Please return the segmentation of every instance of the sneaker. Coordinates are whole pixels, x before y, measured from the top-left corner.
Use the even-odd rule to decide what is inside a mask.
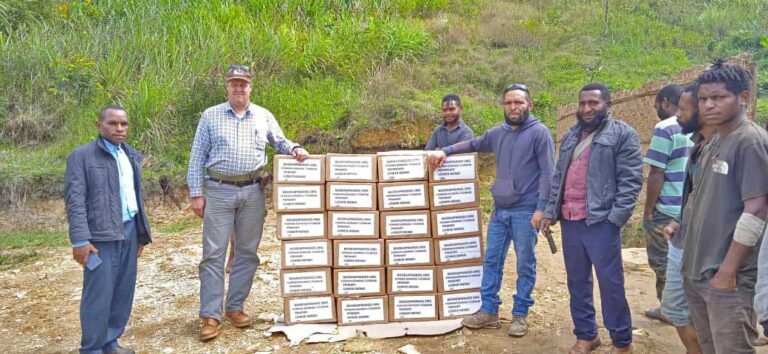
[[[479,311],[474,314],[463,318],[462,323],[464,326],[472,329],[487,328],[500,328],[499,318],[497,314],[489,314],[482,311]]]
[[[508,333],[509,336],[518,337],[522,337],[527,333],[528,329],[528,325],[525,317],[514,317],[509,328]]]

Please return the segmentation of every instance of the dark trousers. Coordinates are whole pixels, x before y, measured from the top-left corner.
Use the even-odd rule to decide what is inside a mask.
[[[91,242],[99,250],[98,255],[102,260],[102,264],[93,270],[84,268],[84,282],[80,307],[80,316],[82,335],[80,353],[108,353],[118,346],[117,340],[123,333],[127,324],[132,308],[137,271],[137,260],[138,244],[134,220],[124,223],[125,239],[120,241]]]
[[[755,353],[754,342],[758,336],[756,325],[757,317],[752,305],[755,293],[753,289],[717,289],[704,284],[695,284],[686,279],[682,284],[690,307],[691,317],[696,330],[699,344],[705,354],[727,354]]]
[[[608,329],[613,345],[620,348],[630,345],[632,341],[631,316],[625,294],[621,251],[620,228],[606,221],[588,226],[585,221],[576,221],[562,220],[562,238],[563,252],[567,276],[567,283],[570,295],[570,308],[574,327],[574,333],[578,339],[593,340],[598,336],[593,299],[593,281],[592,272],[593,266],[597,275],[605,327]]]
[[[651,220],[643,219],[643,229],[646,237],[648,261],[649,265],[655,273],[656,277],[656,295],[658,300],[661,301],[663,291],[665,286],[666,278],[667,261],[668,251],[668,242],[664,237],[663,232],[663,228],[673,220],[673,218],[655,209]]]

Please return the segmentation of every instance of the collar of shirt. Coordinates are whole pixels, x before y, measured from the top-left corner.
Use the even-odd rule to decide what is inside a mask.
[[[232,107],[229,101],[228,100],[225,104],[226,112],[227,112],[231,113],[233,117],[239,118]],[[253,104],[249,102],[248,107],[245,112],[245,115],[240,119],[246,119],[252,117],[252,108]]]
[[[449,132],[453,132],[458,130],[464,127],[464,124],[462,119],[460,117],[459,122],[458,126],[452,130],[448,129],[447,124],[445,123],[441,124],[441,128],[448,131]]]
[[[118,150],[120,149],[122,144],[118,145],[116,145],[112,143],[107,139],[102,137],[103,138],[101,138],[104,143],[105,147],[114,155],[116,155]]]

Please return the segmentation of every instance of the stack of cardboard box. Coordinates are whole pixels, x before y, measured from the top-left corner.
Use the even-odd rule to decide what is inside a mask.
[[[479,287],[482,276],[482,241],[476,154],[455,155],[448,158],[444,166],[434,170],[428,169],[425,156],[418,153],[391,152],[374,155],[353,155],[331,154],[311,157],[301,164],[286,156],[274,156],[274,208],[277,213],[277,235],[282,241],[281,289],[284,300],[285,319],[288,324],[337,322],[342,325],[432,320],[462,316],[476,311],[480,305]]]
[[[335,308],[332,285],[332,246],[327,237],[327,219],[325,211],[325,156],[311,156],[301,163],[288,156],[275,156],[273,161],[274,169],[273,177],[274,181],[273,197],[274,209],[277,214],[277,236],[281,241],[281,292],[284,299],[285,318],[288,323],[318,323],[335,321]]]
[[[482,233],[482,212],[480,206],[480,194],[478,178],[478,161],[476,153],[449,155],[442,167],[429,170],[432,230],[435,244],[435,259],[437,266],[437,283],[439,315],[440,319],[448,319],[469,315],[479,310],[481,305],[480,288],[482,280],[482,264],[484,248]]]

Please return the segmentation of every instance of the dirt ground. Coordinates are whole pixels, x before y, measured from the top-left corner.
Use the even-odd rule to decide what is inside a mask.
[[[538,281],[533,295],[536,302],[529,315],[530,333],[518,339],[506,336],[515,277],[514,252],[510,252],[505,270],[502,292],[502,313],[505,320],[501,329],[468,330],[464,329],[437,337],[411,337],[377,340],[361,337],[341,343],[291,346],[282,334],[270,335],[265,333],[272,323],[261,321],[249,329],[235,329],[225,322],[221,337],[206,343],[198,341],[198,290],[197,265],[201,256],[201,229],[194,228],[171,234],[155,233],[155,242],[146,248],[139,264],[139,275],[133,313],[127,330],[120,344],[145,353],[242,353],[265,352],[290,353],[396,352],[402,345],[413,344],[421,353],[565,353],[574,342],[561,252],[552,256],[545,242],[540,242],[537,248],[538,262]],[[55,248],[42,251],[42,259],[0,272],[0,321],[5,324],[0,331],[0,342],[4,353],[67,353],[76,351],[79,343],[79,326],[78,309],[82,283],[82,270],[71,259],[70,248]],[[646,263],[644,249],[626,249],[624,260],[627,294],[632,311],[636,353],[684,353],[673,327],[642,317],[642,311],[656,304],[653,276]],[[282,305],[279,293],[279,243],[275,238],[274,214],[270,213],[260,251],[262,261],[246,305],[246,311],[255,316],[280,314]],[[600,327],[600,337],[607,346],[610,341],[607,331]],[[595,293],[596,305],[599,309],[599,295]],[[768,353],[768,349],[762,347],[759,353]]]

